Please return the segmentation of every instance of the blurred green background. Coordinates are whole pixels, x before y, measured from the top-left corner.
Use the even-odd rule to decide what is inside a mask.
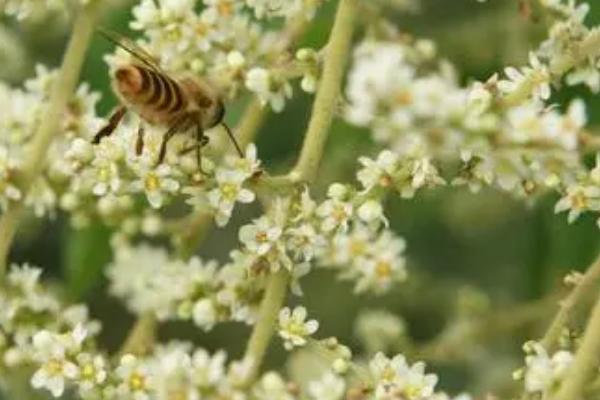
[[[407,239],[410,279],[383,297],[353,295],[351,284],[336,281],[331,273],[318,270],[302,281],[305,298],[290,300],[303,303],[321,323],[320,336],[336,335],[358,351],[361,345],[354,334],[353,322],[360,311],[369,308],[384,308],[405,319],[410,336],[418,345],[434,340],[454,319],[456,304],[467,287],[486,294],[493,310],[512,310],[544,298],[557,289],[563,276],[570,270],[585,268],[596,255],[600,237],[594,216],[584,216],[571,226],[567,224],[565,215],[554,216],[553,209],[557,197],[551,193],[530,204],[516,201],[504,194],[488,190],[475,195],[451,188],[423,192],[411,201],[389,198],[386,207],[393,229]],[[428,0],[422,2],[422,11],[415,15],[392,15],[399,26],[416,36],[435,39],[440,54],[455,64],[463,82],[486,78],[508,65],[520,65],[543,36],[543,26],[519,15],[517,0],[492,0],[482,5],[473,0]],[[111,257],[108,241],[110,230],[102,225],[75,232],[69,225],[66,217],[60,215],[50,221],[27,220],[23,225],[10,259],[16,262],[29,262],[43,267],[49,280],[64,285],[65,296],[74,301],[84,301],[89,304],[93,315],[105,323],[102,338],[107,348],[113,350],[119,346],[133,320],[121,303],[106,294],[106,283],[102,270]],[[449,360],[429,359],[435,371],[442,373],[442,387],[452,391],[468,388],[476,393],[486,389],[510,390],[510,372],[521,363],[520,345],[526,340],[540,335],[550,314],[542,312],[538,322],[485,338],[480,346],[465,342],[456,350],[464,356]],[[24,47],[24,52],[0,45],[0,75],[15,84],[32,74],[35,61],[56,67],[59,62],[68,32],[64,19],[57,18],[23,25],[4,18],[1,29]],[[294,160],[298,152],[310,108],[311,98],[295,89],[296,94],[283,113],[270,115],[257,140],[260,157],[270,171],[284,171]],[[378,150],[367,133],[337,120],[334,124],[316,191],[322,194],[324,185],[336,180],[353,181],[358,155],[372,155]],[[161,328],[161,337],[186,338],[212,349],[228,348],[234,356],[242,354],[249,328],[236,324],[227,324],[206,335],[185,324],[169,324]],[[100,38],[95,38],[87,57],[82,78],[103,95],[99,108],[101,114],[107,113],[115,104],[102,56],[112,47]],[[198,251],[200,257],[224,260],[230,250],[237,245],[237,227],[259,213],[257,208],[245,207],[227,229],[214,229]],[[336,2],[329,0],[302,44],[320,46],[325,42]],[[563,104],[576,95],[586,98],[591,125],[600,123],[600,99],[583,90],[564,89],[552,100]],[[131,3],[114,9],[102,23],[127,34]],[[280,343],[273,343],[268,364],[274,368],[281,365],[284,355]],[[600,3],[591,1],[590,24],[600,23]],[[227,120],[233,125],[239,116],[242,106],[234,104],[229,107]],[[487,316],[500,315],[491,310]],[[555,301],[546,310],[552,312]]]

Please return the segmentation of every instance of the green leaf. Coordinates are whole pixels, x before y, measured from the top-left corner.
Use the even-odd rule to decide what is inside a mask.
[[[83,229],[75,229],[69,228],[65,234],[64,245],[64,260],[63,265],[64,273],[67,284],[67,294],[71,299],[80,300],[101,283],[103,278],[103,268],[112,258],[110,244],[109,246],[111,230],[101,225],[93,225]]]

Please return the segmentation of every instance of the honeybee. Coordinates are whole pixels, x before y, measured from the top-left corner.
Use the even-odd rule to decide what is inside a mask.
[[[122,120],[128,109],[136,113],[146,123],[157,126],[165,126],[165,131],[161,144],[157,164],[164,162],[168,141],[177,133],[194,133],[196,142],[192,148],[182,150],[182,154],[195,149],[198,165],[201,172],[201,148],[208,143],[208,136],[204,135],[204,131],[219,125],[223,126],[235,147],[238,154],[243,158],[243,153],[233,134],[224,121],[225,109],[224,104],[216,89],[204,80],[190,77],[175,78],[161,68],[154,57],[131,40],[115,32],[100,28],[98,32],[111,42],[123,49],[135,57],[135,61],[130,64],[118,67],[114,72],[112,82],[113,90],[120,100],[121,104],[109,118],[108,123],[99,130],[93,139],[93,144],[98,144],[102,138],[111,135]],[[137,155],[141,155],[144,145],[144,127],[141,123],[137,133],[135,150]]]

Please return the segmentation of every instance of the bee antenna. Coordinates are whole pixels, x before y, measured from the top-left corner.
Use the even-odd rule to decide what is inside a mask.
[[[244,154],[241,149],[236,139],[228,125],[224,122],[220,123],[225,129],[235,148],[241,158],[244,158]]]

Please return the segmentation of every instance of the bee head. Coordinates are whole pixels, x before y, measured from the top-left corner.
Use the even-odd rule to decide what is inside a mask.
[[[213,101],[211,105],[207,111],[207,123],[208,127],[213,127],[219,124],[223,121],[225,113],[225,107],[223,102],[219,97]]]

